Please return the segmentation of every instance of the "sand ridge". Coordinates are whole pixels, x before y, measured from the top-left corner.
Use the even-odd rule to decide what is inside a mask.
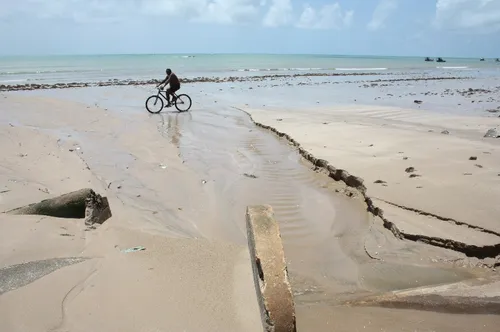
[[[500,181],[499,171],[494,168],[500,161],[499,142],[477,135],[491,125],[492,119],[450,116],[447,120],[449,130],[462,129],[465,121],[474,129],[457,134],[444,134],[431,131],[424,133],[417,127],[418,119],[391,121],[394,116],[402,117],[397,109],[377,109],[373,110],[326,110],[293,112],[293,117],[286,111],[246,109],[256,122],[278,132],[281,136],[285,132],[301,143],[304,153],[310,153],[362,177],[374,204],[388,212],[383,215],[389,220],[393,219],[397,228],[400,221],[402,230],[409,229],[415,239],[423,240],[414,234],[417,229],[418,235],[426,236],[429,242],[435,241],[437,245],[454,247],[449,243],[438,244],[435,227],[440,223],[434,223],[426,229],[419,220],[422,215],[446,222],[445,226],[452,225],[457,230],[444,238],[452,241],[455,233],[461,241],[474,234],[482,244],[487,243],[484,254],[474,252],[474,243],[467,254],[481,258],[496,258],[495,249],[500,242],[497,216],[500,212],[494,202],[498,200],[500,193],[493,184]],[[429,124],[437,127],[445,116],[436,116],[433,124],[430,112],[420,116]],[[469,159],[480,154],[481,165]],[[394,142],[394,137],[402,137],[403,142]],[[379,125],[380,118],[385,119],[387,125]],[[447,166],[455,172],[442,172]],[[460,173],[460,168],[475,174],[464,173]],[[342,116],[342,122],[335,121],[338,116]],[[352,145],[359,146],[353,152]],[[349,146],[349,150],[344,150],[343,146]],[[475,134],[475,139],[467,139]],[[375,123],[370,125],[373,117]],[[367,168],[369,160],[372,165]],[[424,144],[424,139],[430,143]],[[486,253],[490,247],[491,253]]]

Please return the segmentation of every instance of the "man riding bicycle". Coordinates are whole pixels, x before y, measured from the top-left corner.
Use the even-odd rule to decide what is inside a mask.
[[[166,89],[167,101],[168,102],[167,107],[171,107],[170,96],[171,94],[174,99],[174,93],[180,89],[180,82],[176,74],[171,71],[172,70],[168,68],[166,71],[167,76],[166,77],[159,85],[156,86],[161,89],[162,89],[168,84],[170,84],[170,88]]]

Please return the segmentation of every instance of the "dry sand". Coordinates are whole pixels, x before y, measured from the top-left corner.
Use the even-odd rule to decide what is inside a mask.
[[[362,196],[323,174],[311,171],[311,167],[288,142],[254,126],[246,114],[229,107],[254,98],[255,90],[242,95],[221,92],[219,87],[203,86],[191,113],[148,116],[142,106],[146,90],[138,87],[74,89],[0,95],[0,204],[3,211],[87,186],[109,198],[114,217],[96,229],[86,229],[81,221],[32,216],[14,217],[0,214],[0,331],[115,331],[260,331],[261,327],[245,236],[244,213],[246,205],[272,204],[280,225],[295,297],[298,331],[457,331],[495,331],[500,321],[496,271],[481,266],[496,264],[495,259],[470,259],[461,253],[411,241],[398,239],[367,211]],[[367,193],[397,227],[409,234],[432,236],[479,246],[499,243],[498,205],[499,142],[482,137],[487,129],[499,124],[498,119],[430,113],[422,110],[355,105],[316,108],[246,107],[254,120],[291,135],[309,152],[365,180]],[[126,254],[119,250],[141,245],[147,250]]]

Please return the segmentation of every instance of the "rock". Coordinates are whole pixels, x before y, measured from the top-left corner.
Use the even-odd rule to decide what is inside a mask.
[[[444,130],[440,133],[443,134],[448,135],[450,132],[448,130]]]
[[[472,161],[478,160],[477,159],[477,157],[476,156],[472,156],[468,159]]]
[[[405,172],[408,173],[412,173],[416,170],[415,169],[414,167],[409,167],[405,169]]]
[[[493,129],[489,129],[484,136],[485,137],[496,138],[500,137],[500,134],[499,134],[497,129],[495,128],[491,128]]]
[[[326,167],[330,164],[327,163],[329,162],[323,159],[317,159],[314,164],[315,166],[323,168],[328,168]]]
[[[378,184],[386,184],[386,182],[382,180],[377,180],[373,183]]]
[[[346,180],[345,182],[348,186],[353,187],[363,192],[367,189],[363,186],[364,180],[361,178],[356,176],[350,175],[349,175]]]
[[[414,103],[417,104],[422,104],[422,101],[420,100],[414,100]]]

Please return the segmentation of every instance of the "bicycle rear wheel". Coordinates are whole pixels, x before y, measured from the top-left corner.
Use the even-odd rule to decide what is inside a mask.
[[[155,114],[159,113],[163,109],[164,105],[163,99],[157,95],[151,95],[146,101],[145,105],[147,110],[151,113]]]
[[[179,95],[178,95],[175,101],[175,105],[176,109],[180,112],[184,112],[189,111],[190,107],[191,109],[192,102],[191,98],[186,94],[181,94]]]

